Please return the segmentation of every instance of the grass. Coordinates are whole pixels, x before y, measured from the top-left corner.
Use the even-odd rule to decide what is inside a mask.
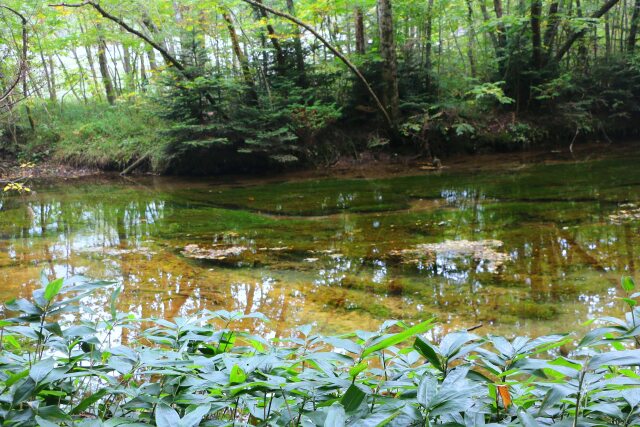
[[[34,107],[35,131],[29,130],[25,135],[26,142],[21,148],[21,157],[26,160],[53,160],[81,167],[93,167],[119,170],[139,158],[149,153],[153,170],[160,170],[166,162],[164,151],[166,143],[160,132],[163,125],[162,121],[150,111],[146,103],[120,102],[113,106],[96,102],[87,104],[71,103],[53,107],[41,104]]]

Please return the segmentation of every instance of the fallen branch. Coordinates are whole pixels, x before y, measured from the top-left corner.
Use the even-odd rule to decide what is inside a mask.
[[[150,157],[150,153],[148,153],[143,156],[139,158],[133,163],[129,166],[124,169],[119,175],[124,176],[128,174],[139,167],[140,165]]]

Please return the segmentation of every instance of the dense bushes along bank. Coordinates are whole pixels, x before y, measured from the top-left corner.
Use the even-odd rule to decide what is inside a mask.
[[[411,326],[395,321],[385,322],[377,332],[358,332],[333,337],[316,335],[309,324],[298,328],[290,338],[272,339],[233,328],[236,321],[254,321],[257,330],[268,321],[260,315],[216,311],[188,319],[140,319],[115,311],[120,288],[113,292],[109,308],[92,312],[79,302],[106,284],[74,280],[45,282],[30,300],[20,299],[5,304],[6,318],[1,321],[0,386],[0,417],[5,425],[26,426],[127,426],[153,424],[162,427],[209,425],[383,426],[432,425],[465,426],[498,425],[632,426],[640,424],[640,350],[628,349],[637,346],[640,327],[633,282],[626,277],[621,284],[630,295],[624,299],[630,310],[623,319],[608,318],[579,340],[571,334],[526,338],[481,337],[467,331],[449,333],[436,344],[423,334],[435,326],[433,319]]]

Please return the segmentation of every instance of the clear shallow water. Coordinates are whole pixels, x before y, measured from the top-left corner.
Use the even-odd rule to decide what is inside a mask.
[[[124,286],[118,308],[142,316],[180,317],[207,308],[263,312],[272,320],[265,331],[279,336],[295,325],[315,323],[322,332],[333,333],[375,328],[386,318],[414,320],[437,316],[443,324],[437,332],[483,324],[482,333],[537,334],[573,329],[592,317],[621,312],[619,276],[636,274],[640,244],[640,172],[636,156],[583,163],[529,166],[513,172],[447,172],[381,179],[334,179],[258,184],[221,185],[211,182],[156,178],[129,180],[94,178],[32,185],[38,193],[27,198],[5,197],[0,203],[0,300],[29,295],[38,284],[41,271],[52,277],[78,274],[116,281]],[[107,303],[106,291],[89,302],[99,313]]]

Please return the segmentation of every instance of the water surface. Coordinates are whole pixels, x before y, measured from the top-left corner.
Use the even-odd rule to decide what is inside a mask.
[[[0,208],[0,300],[27,295],[38,285],[41,272],[51,277],[78,275],[118,281],[124,288],[118,308],[142,316],[180,317],[207,308],[262,312],[272,320],[265,331],[279,336],[295,325],[315,323],[325,334],[375,328],[385,319],[400,318],[412,321],[436,316],[442,321],[441,331],[484,324],[482,332],[537,335],[572,328],[595,316],[621,313],[619,276],[635,275],[640,249],[640,182],[639,157],[627,156],[589,162],[527,166],[515,171],[453,172],[426,172],[416,176],[375,179],[329,179],[286,182],[221,184],[211,181],[162,178],[95,178],[32,184],[37,193],[28,197],[3,197]],[[98,311],[103,309],[107,296],[104,292],[89,303]]]

